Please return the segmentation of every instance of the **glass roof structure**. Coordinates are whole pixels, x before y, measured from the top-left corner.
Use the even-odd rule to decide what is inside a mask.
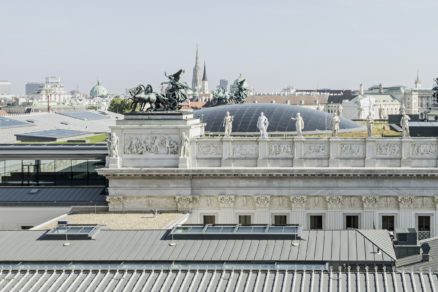
[[[28,137],[49,138],[64,138],[77,136],[89,134],[88,132],[64,129],[55,129],[53,130],[49,130],[32,132],[28,133],[20,134],[15,135],[17,136],[24,137]]]
[[[171,230],[171,236],[175,237],[196,236],[201,236],[207,238],[211,236],[215,237],[217,236],[230,238],[231,237],[266,237],[273,238],[278,236],[283,237],[288,237],[297,238],[300,234],[302,230],[302,226],[294,225],[279,226],[271,225],[180,225],[182,226],[177,226]]]
[[[327,113],[303,107],[284,104],[237,104],[235,105],[226,105],[201,109],[194,112],[194,116],[201,119],[206,124],[205,128],[206,132],[219,133],[224,131],[223,121],[227,111],[234,117],[233,125],[232,129],[233,133],[258,133],[257,121],[262,111],[269,120],[268,132],[292,132],[296,131],[295,126],[295,122],[291,118],[296,116],[297,113],[300,113],[304,121],[304,131],[323,131],[331,129],[331,115]],[[358,125],[349,119],[341,118],[340,130],[360,128]]]
[[[99,231],[99,225],[85,225],[87,226],[79,225],[75,225],[59,224],[58,226],[50,230],[45,233],[43,239],[64,240],[64,239],[79,240],[93,239],[95,234]]]
[[[26,126],[30,124],[28,123],[12,119],[5,117],[1,117],[0,115],[0,129],[3,128],[10,128],[15,127]]]

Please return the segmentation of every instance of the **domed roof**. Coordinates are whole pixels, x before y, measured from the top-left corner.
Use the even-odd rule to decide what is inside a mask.
[[[108,95],[108,91],[105,87],[101,85],[100,80],[98,80],[96,85],[92,87],[92,88],[90,91],[90,96],[94,98],[95,97],[107,97]]]
[[[223,121],[227,111],[234,117],[232,133],[244,133],[259,132],[257,125],[258,117],[262,111],[269,121],[268,132],[292,132],[296,131],[295,126],[295,121],[290,119],[300,113],[304,121],[304,131],[318,131],[331,129],[331,121],[332,115],[327,113],[303,107],[283,104],[237,104],[235,105],[226,105],[201,109],[194,112],[194,116],[201,119],[206,124],[205,129],[208,132],[223,132],[224,128]],[[350,119],[341,118],[340,129],[352,129],[360,127]]]

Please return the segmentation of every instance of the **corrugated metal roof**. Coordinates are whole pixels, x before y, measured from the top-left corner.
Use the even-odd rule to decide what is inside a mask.
[[[34,186],[36,187],[0,187],[0,205],[23,204],[29,205],[45,203],[53,205],[53,204],[62,205],[71,205],[98,204],[106,204],[106,197],[103,193],[104,189],[103,187],[43,187]]]
[[[153,269],[120,269],[82,269],[78,270],[50,269],[22,269],[18,270],[3,270],[0,276],[0,291],[142,291],[272,291],[435,291],[438,286],[437,273],[407,272],[346,271],[333,272],[329,271],[264,270],[238,269],[234,270],[210,269]]]
[[[394,264],[395,258],[393,252],[386,250],[391,240],[388,233],[378,231],[373,238],[381,237],[378,242],[374,242],[362,234],[356,230],[316,231],[302,231],[298,246],[294,246],[291,240],[256,239],[238,239],[208,240],[190,239],[174,240],[176,245],[170,246],[171,239],[166,237],[168,230],[101,230],[95,240],[73,240],[68,248],[63,246],[64,240],[37,240],[44,233],[40,231],[18,231],[0,232],[0,261],[59,261],[63,262],[76,261],[158,261],[203,262],[218,261],[222,262],[239,261],[282,262],[330,262],[353,263],[377,263]],[[368,235],[373,233],[369,230]]]

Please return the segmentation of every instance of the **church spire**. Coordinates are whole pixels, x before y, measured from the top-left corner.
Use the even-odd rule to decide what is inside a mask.
[[[207,78],[206,64],[204,61],[204,64],[203,77],[202,81],[208,81]]]
[[[421,85],[421,81],[419,75],[419,70],[417,70],[417,77],[415,81],[415,89],[420,89],[422,84]]]
[[[192,86],[192,90],[195,92],[199,91],[201,84],[201,74],[199,64],[199,59],[198,48],[198,44],[196,47],[196,48],[195,67],[194,65],[193,71]]]

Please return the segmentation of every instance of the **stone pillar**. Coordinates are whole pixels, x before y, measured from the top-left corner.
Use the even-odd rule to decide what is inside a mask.
[[[258,139],[258,154],[257,167],[268,167],[268,139]]]
[[[255,197],[255,206],[256,206],[254,222],[256,224],[271,224],[270,209],[270,203],[271,199],[269,195],[260,195]]]
[[[294,151],[293,158],[293,167],[303,167],[304,165],[303,157],[304,149],[304,143],[305,139],[301,137],[298,137],[293,139],[294,143],[294,148],[293,146]]]
[[[324,228],[329,229],[344,229],[344,223],[342,211],[344,203],[344,197],[342,196],[328,196],[324,199],[326,199],[327,205],[327,213],[326,220]]]
[[[219,195],[218,198],[220,211],[219,214],[218,222],[216,223],[223,224],[236,224],[234,208],[235,200],[235,196],[233,195]]]
[[[223,141],[223,145],[222,149],[223,149],[222,161],[221,166],[224,167],[231,167],[233,166],[232,159],[233,161],[232,144],[232,138],[230,137],[225,137],[221,140]]]
[[[399,209],[400,209],[399,214],[399,220],[398,225],[404,227],[409,227],[416,228],[415,219],[415,213],[413,212],[414,200],[414,196],[400,196],[398,197]]]
[[[307,197],[302,195],[297,195],[299,196],[291,196],[289,197],[291,205],[291,210],[292,210],[290,219],[290,223],[293,224],[298,224],[304,228],[304,229],[308,229],[307,223],[306,206],[307,201]]]
[[[401,155],[400,166],[403,167],[411,167],[412,163],[410,157],[410,148],[412,141],[412,139],[410,138],[402,138],[401,141]]]
[[[380,224],[379,220],[378,215],[376,211],[378,204],[378,196],[374,195],[369,195],[371,196],[362,196],[363,211],[362,215],[360,228],[363,229],[380,229]]]

